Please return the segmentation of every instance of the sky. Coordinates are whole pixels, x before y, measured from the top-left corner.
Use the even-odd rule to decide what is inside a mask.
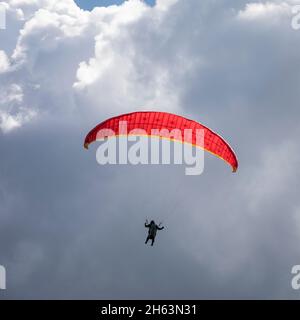
[[[95,7],[115,5],[119,5],[123,3],[125,1],[123,0],[76,0],[75,3],[81,8],[85,10],[90,10],[94,8]],[[155,4],[155,0],[145,0],[144,2],[151,6],[152,6]]]
[[[299,163],[300,32],[292,27],[294,1],[206,0],[157,0],[154,7],[137,0],[130,0],[118,5],[80,9],[73,0],[9,0],[2,3],[6,13],[6,29],[0,29],[0,264],[6,267],[8,289],[0,291],[0,299],[210,299],[272,299],[299,298],[300,293],[291,287],[293,265],[300,264],[299,244],[300,236]],[[86,151],[83,147],[84,137],[96,124],[117,114],[141,110],[156,110],[176,113],[201,122],[223,136],[235,150],[239,160],[239,171],[233,175],[225,162],[206,154],[204,173],[200,176],[186,176],[182,166],[100,166],[96,161],[96,145]],[[164,222],[165,229],[159,232],[154,247],[144,245],[146,230],[143,225],[146,218]]]

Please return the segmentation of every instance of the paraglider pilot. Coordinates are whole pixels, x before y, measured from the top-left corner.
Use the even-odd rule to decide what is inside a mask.
[[[148,220],[146,220],[145,225],[145,227],[149,229],[147,238],[145,242],[146,245],[149,239],[153,240],[152,241],[151,246],[153,246],[155,239],[157,231],[157,230],[161,230],[165,228],[164,227],[160,227],[160,224],[158,225],[157,226],[153,220],[148,225]]]

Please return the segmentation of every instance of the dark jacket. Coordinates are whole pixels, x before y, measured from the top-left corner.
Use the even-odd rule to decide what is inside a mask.
[[[148,236],[155,238],[157,231],[157,230],[161,230],[165,228],[164,227],[160,227],[158,226],[154,223],[146,224],[145,222],[145,227],[150,229],[148,231]]]

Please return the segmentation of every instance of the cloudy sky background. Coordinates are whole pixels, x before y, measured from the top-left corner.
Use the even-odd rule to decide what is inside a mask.
[[[90,11],[81,9],[71,0],[9,0],[1,3],[6,10],[6,30],[0,30],[0,262],[7,269],[7,291],[0,291],[0,298],[128,298],[180,299],[221,298],[300,298],[300,293],[291,288],[291,267],[300,263],[299,137],[300,65],[300,32],[291,27],[293,1],[199,0],[157,0],[155,5],[138,0],[129,0],[122,4],[109,6],[109,0]],[[83,139],[89,130],[104,119],[117,114],[136,110],[156,110],[173,112],[198,120],[224,136],[235,149],[241,165],[236,175],[219,159],[206,154],[205,171],[201,176],[185,176],[183,166],[99,166],[95,158],[96,146],[83,150]],[[146,230],[142,227],[146,217],[163,221],[167,228],[159,233],[154,248],[144,245]]]

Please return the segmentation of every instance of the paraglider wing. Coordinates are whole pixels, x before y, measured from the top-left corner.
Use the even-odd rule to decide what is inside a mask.
[[[91,130],[86,137],[84,142],[84,146],[87,150],[89,145],[96,140],[114,135],[117,136],[124,135],[122,125],[118,124],[126,121],[127,125],[126,130],[127,128],[126,134],[131,135],[130,131],[137,129],[143,129],[149,136],[153,136],[151,131],[154,129],[162,130],[159,136],[161,138],[169,138],[169,136],[165,136],[162,129],[166,129],[170,131],[174,129],[178,129],[182,131],[186,129],[193,129],[192,134],[191,141],[181,140],[177,140],[184,143],[191,143],[196,147],[202,148],[227,162],[232,168],[233,172],[237,171],[238,165],[237,158],[233,150],[229,145],[222,137],[198,122],[171,113],[150,111],[143,111],[141,112],[135,112],[117,116],[104,121]],[[203,145],[197,144],[196,133],[196,129],[202,129],[204,133],[204,138]],[[176,137],[171,139],[172,140],[177,141]],[[137,135],[136,133],[132,134],[133,135]]]

